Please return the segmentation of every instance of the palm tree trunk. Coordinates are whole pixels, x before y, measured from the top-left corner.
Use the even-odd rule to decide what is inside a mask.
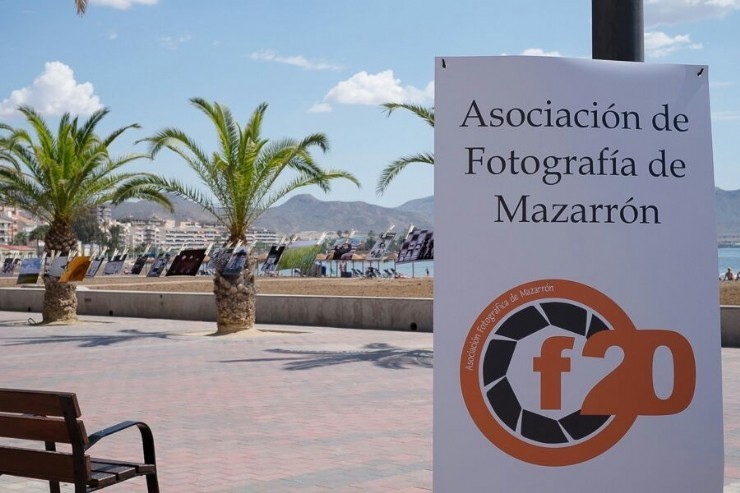
[[[43,301],[42,316],[42,323],[49,323],[56,322],[69,323],[77,321],[77,307],[76,286],[72,283],[60,283],[57,278],[46,275],[43,278],[45,289]]]
[[[50,323],[54,322],[71,323],[77,321],[77,308],[76,285],[72,283],[60,283],[59,279],[45,274],[43,278],[45,288],[42,312],[43,323]],[[50,226],[45,238],[45,249],[47,253],[57,251],[64,255],[68,255],[71,250],[75,248],[77,241],[71,225],[66,221],[55,219]]]
[[[216,299],[217,321],[217,330],[216,335],[224,335],[246,330],[253,330],[255,323],[256,290],[251,263],[248,259],[244,270],[237,276],[224,276],[219,272],[214,273],[214,294]]]

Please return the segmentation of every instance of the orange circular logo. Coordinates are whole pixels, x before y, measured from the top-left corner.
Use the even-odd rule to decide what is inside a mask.
[[[695,364],[690,344],[678,333],[666,330],[638,330],[624,311],[606,295],[586,285],[568,280],[548,279],[528,283],[515,287],[493,300],[480,314],[468,333],[461,353],[460,378],[464,401],[473,421],[487,439],[507,454],[530,463],[548,466],[565,466],[587,461],[610,449],[628,432],[638,415],[674,414],[686,408],[692,400],[695,382]],[[653,353],[659,347],[667,347],[672,353],[674,374],[672,394],[666,398],[657,397],[653,383]],[[614,346],[621,350],[621,355],[609,352]]]

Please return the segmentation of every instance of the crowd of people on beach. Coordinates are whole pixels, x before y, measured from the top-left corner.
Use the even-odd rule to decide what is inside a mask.
[[[740,272],[736,273],[738,274],[733,273],[732,267],[728,267],[724,274],[719,278],[723,281],[740,281]]]

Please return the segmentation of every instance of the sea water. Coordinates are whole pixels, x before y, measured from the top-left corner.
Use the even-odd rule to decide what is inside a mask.
[[[736,274],[740,268],[740,247],[727,247],[725,248],[718,248],[718,271],[720,276],[722,276],[729,266],[733,271]]]

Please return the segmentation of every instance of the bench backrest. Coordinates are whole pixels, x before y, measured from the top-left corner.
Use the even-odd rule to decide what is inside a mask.
[[[84,484],[91,473],[90,459],[85,454],[85,446],[89,441],[83,422],[79,419],[81,415],[75,394],[70,393],[0,389],[0,437],[14,439],[12,445],[0,444],[0,473],[45,480],[72,483],[76,485]],[[72,452],[56,451],[56,443],[70,444]]]

